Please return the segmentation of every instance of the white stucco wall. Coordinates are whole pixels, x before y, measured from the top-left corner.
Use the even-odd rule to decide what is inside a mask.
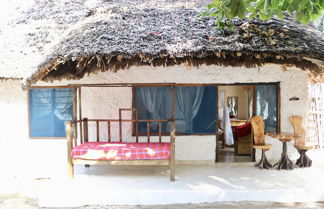
[[[9,175],[38,177],[59,176],[64,174],[66,157],[65,142],[64,140],[43,140],[29,139],[28,134],[28,121],[27,92],[22,90],[20,82],[16,80],[14,81],[11,80],[7,81],[0,81],[0,151],[0,163],[2,166],[1,175]]]
[[[308,81],[307,72],[292,68],[287,71],[283,72],[279,66],[269,65],[258,69],[235,68],[215,66],[205,66],[190,69],[180,66],[166,68],[134,67],[129,70],[123,70],[116,73],[108,72],[92,75],[78,81],[60,81],[52,83],[38,82],[37,85],[61,85],[77,83],[160,83],[166,82],[187,83],[217,83],[221,84],[240,83],[280,82],[281,94],[281,131],[293,131],[288,119],[292,115],[300,115],[305,116],[307,101],[307,85]],[[0,151],[1,162],[15,165],[10,172],[18,174],[25,171],[29,175],[45,176],[54,174],[61,175],[65,174],[66,158],[65,141],[61,139],[29,139],[28,130],[27,92],[22,90],[19,81],[0,81],[0,113],[1,117],[0,124],[1,129],[0,140]],[[90,118],[118,118],[118,108],[130,108],[132,103],[132,93],[131,88],[99,88],[82,88],[82,116]],[[184,160],[213,161],[215,157],[215,136],[176,136],[176,160]],[[267,154],[269,159],[275,161],[279,159],[282,147],[281,143],[274,139],[267,137],[267,141],[274,146]],[[297,153],[293,147],[291,142],[288,148],[293,159],[297,158]],[[129,126],[124,129],[123,136],[130,136],[131,130]],[[299,101],[288,101],[292,97],[299,97]]]

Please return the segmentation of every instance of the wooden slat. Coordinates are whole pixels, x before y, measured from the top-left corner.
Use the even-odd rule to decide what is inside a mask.
[[[74,88],[77,86],[73,85],[63,85],[61,86],[36,86],[28,87],[28,89],[38,89],[53,88]]]
[[[168,122],[172,120],[168,119],[143,119],[139,120],[129,119],[121,119],[123,120],[115,119],[89,119],[87,120],[93,122],[98,121],[103,122],[107,121],[114,122],[137,122],[135,121],[142,122]]]
[[[111,130],[110,121],[107,122],[108,134],[108,142],[111,142]]]
[[[135,121],[136,119],[135,124],[135,128],[136,140],[137,144],[139,140],[138,139],[138,113],[136,109],[134,108],[136,110],[135,113],[135,118],[136,116]]]
[[[169,165],[169,160],[129,160],[107,161],[99,160],[101,161],[92,160],[88,160],[74,159],[73,162],[73,164],[79,164],[98,165]]]
[[[94,84],[71,84],[71,86],[84,87],[128,87],[139,86],[137,87],[146,86],[170,86],[176,84],[174,83],[96,83]]]
[[[159,141],[161,144],[162,140],[162,125],[160,121],[159,123]]]
[[[150,141],[150,122],[147,122],[147,134],[148,144]]]
[[[97,141],[98,143],[100,139],[98,138],[100,138],[99,129],[99,121],[96,121],[96,131]]]
[[[84,140],[82,141],[87,142],[88,142],[88,120],[89,119],[85,118],[83,120],[83,126],[84,136]]]
[[[134,108],[121,108],[118,110],[123,111],[132,111],[132,112],[137,110]]]

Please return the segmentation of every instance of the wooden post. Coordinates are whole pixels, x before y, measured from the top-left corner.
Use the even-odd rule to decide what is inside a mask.
[[[175,122],[173,119],[171,122],[170,139],[170,150],[171,154],[170,159],[170,181],[175,181]]]
[[[77,123],[75,122],[77,119],[77,88],[74,88],[73,91],[73,115],[74,127],[73,125],[74,130],[72,131],[74,131],[73,142],[73,146],[76,146],[77,142],[78,134],[77,127]]]
[[[96,131],[97,141],[98,143],[100,139],[98,138],[100,138],[99,127],[99,121],[96,121]]]
[[[108,142],[111,142],[111,130],[110,121],[107,122],[108,132]]]
[[[119,141],[122,142],[122,120],[121,122],[122,116],[122,112],[121,111],[123,110],[119,109],[119,137],[120,137]]]
[[[68,174],[70,178],[73,178],[74,174],[74,171],[73,166],[71,153],[72,149],[72,122],[70,121],[66,121],[66,132],[67,148],[67,164]]]
[[[171,122],[170,139],[170,150],[171,154],[170,159],[170,181],[175,181],[175,105],[176,93],[176,89],[174,85],[172,85],[172,109],[171,118],[172,118]]]
[[[83,118],[83,127],[84,135],[83,133],[84,141],[84,142],[88,142],[89,138],[88,140],[88,119],[87,118]]]
[[[83,138],[84,140],[83,136],[82,123],[81,119],[82,121],[82,113],[81,104],[82,106],[81,101],[81,87],[78,87],[78,98],[79,114],[79,120],[81,121],[80,124],[80,128],[79,126],[80,132],[80,140],[82,144],[83,142]]]

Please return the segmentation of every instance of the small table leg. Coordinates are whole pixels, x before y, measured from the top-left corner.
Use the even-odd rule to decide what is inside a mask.
[[[283,144],[283,150],[281,155],[281,159],[274,165],[278,167],[277,168],[279,171],[280,169],[293,170],[294,166],[293,162],[289,159],[287,152],[287,142],[284,141]]]
[[[255,166],[260,168],[263,169],[269,169],[273,167],[268,161],[265,155],[265,151],[262,149],[262,155],[260,160],[259,163],[255,164]]]
[[[312,161],[306,154],[307,150],[302,150],[298,149],[298,151],[300,155],[301,156],[297,159],[296,164],[299,168],[310,167],[312,165]]]

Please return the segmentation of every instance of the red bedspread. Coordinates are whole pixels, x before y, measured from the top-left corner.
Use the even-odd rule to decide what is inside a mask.
[[[170,159],[170,143],[133,143],[111,142],[87,142],[73,148],[72,151],[72,159],[97,160],[137,160],[160,159]]]

